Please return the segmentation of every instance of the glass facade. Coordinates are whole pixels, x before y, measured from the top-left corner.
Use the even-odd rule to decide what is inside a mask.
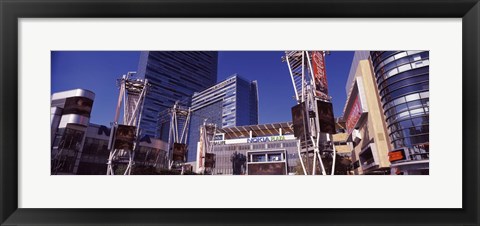
[[[105,137],[105,139],[100,139],[91,137],[87,137],[84,145],[81,160],[79,165],[79,169],[77,174],[82,175],[106,175],[107,169],[107,160],[109,156],[110,151],[108,149],[108,137]]]
[[[107,162],[110,152],[108,149],[108,144],[110,136],[110,128],[101,125],[89,124],[86,132],[78,168],[77,175],[106,175],[107,171]],[[165,162],[160,160],[165,159],[166,151],[166,143],[163,142],[157,139],[152,138],[148,140],[141,141],[135,152],[135,155],[134,159],[135,163],[132,174],[145,174],[141,170],[146,167],[154,167],[157,169],[163,169],[168,167]],[[125,163],[118,163],[113,165],[113,167],[117,174],[124,172]],[[114,159],[114,161],[120,161],[121,158],[126,157],[126,155],[118,159]]]
[[[137,73],[138,78],[146,78],[151,85],[146,96],[140,125],[140,129],[141,136],[148,135],[166,141],[168,140],[169,126],[168,122],[162,125],[158,125],[159,114],[172,106],[177,100],[186,105],[190,104],[190,99],[194,92],[201,91],[215,84],[217,80],[217,72],[218,52],[208,51],[146,51],[141,53]]]
[[[67,127],[63,131],[63,135],[61,136],[61,140],[59,140],[58,146],[55,145],[52,150],[51,163],[51,171],[52,175],[59,174],[75,174],[75,164],[79,155],[81,155],[80,150],[81,152],[82,140],[83,142],[85,132],[77,129]]]
[[[192,98],[192,112],[190,124],[188,143],[188,154],[187,161],[196,161],[197,142],[199,141],[200,133],[200,127],[206,118],[207,122],[216,124],[218,128],[224,128],[234,126],[251,125],[258,124],[258,98],[257,85],[256,81],[248,81],[235,74],[223,81],[199,93],[195,93]]]
[[[429,160],[429,150],[428,146],[429,140],[429,51],[372,51],[370,54],[374,70],[379,93],[387,124],[390,138],[395,149],[404,148],[406,157],[404,161]]]

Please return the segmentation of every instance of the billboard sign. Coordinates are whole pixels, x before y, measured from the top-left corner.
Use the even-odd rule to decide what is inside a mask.
[[[403,149],[399,149],[399,150],[392,151],[388,153],[390,163],[391,162],[399,161],[401,160],[405,160],[406,158],[405,154]]]
[[[205,143],[204,136],[204,127],[200,127],[200,137],[199,141],[197,145],[197,170],[199,170],[203,168],[204,166],[204,160],[203,162],[204,154],[204,141]]]
[[[312,56],[312,64],[313,76],[315,84],[316,92],[316,96],[328,96],[328,87],[326,75],[325,64],[325,60],[324,56],[323,51],[312,51],[311,58]]]
[[[322,101],[318,100],[317,103],[318,113],[319,117],[320,131],[325,133],[334,134],[336,133],[335,126],[335,121],[333,111],[333,107],[332,103]]]
[[[63,114],[67,115],[68,114],[75,114],[80,115],[86,117],[90,117],[91,109],[92,111],[93,100],[83,97],[68,97],[70,98],[66,98],[66,100],[63,111]]]
[[[121,125],[117,125],[115,131],[114,145],[114,149],[134,150],[133,149],[133,144],[136,138],[136,128],[135,126]]]
[[[174,143],[173,148],[173,155],[172,157],[173,161],[178,161],[183,162],[185,161],[186,151],[186,144],[176,143]]]
[[[308,118],[305,109],[305,105],[304,103],[300,103],[295,106],[291,109],[292,115],[292,119],[294,132],[294,136],[297,138],[302,138],[303,140],[303,137],[308,136],[308,132],[306,129],[307,122]]]
[[[350,134],[355,128],[355,126],[359,120],[362,113],[363,112],[362,109],[358,96],[356,96],[352,106],[351,107],[349,112],[347,115],[346,121],[347,133]]]
[[[248,175],[286,175],[286,162],[267,162],[265,163],[249,163],[247,169],[248,167]]]
[[[214,168],[215,166],[215,156],[216,158],[215,154],[211,153],[206,153],[205,156],[205,167],[208,168]]]

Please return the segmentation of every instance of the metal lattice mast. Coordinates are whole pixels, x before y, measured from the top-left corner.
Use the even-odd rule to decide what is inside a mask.
[[[114,166],[123,163],[122,158],[128,155],[127,165],[123,175],[130,175],[134,162],[135,151],[138,147],[139,139],[139,125],[141,118],[145,98],[149,84],[147,79],[136,79],[130,78],[137,72],[128,72],[127,74],[122,76],[122,78],[118,80],[118,84],[120,87],[114,120],[112,124],[109,146],[110,152],[107,164],[107,175],[115,175]],[[135,138],[132,149],[115,149],[114,145],[115,139],[115,128],[120,125],[135,127]],[[121,114],[121,107],[123,101],[123,117],[122,124],[119,124],[119,118]]]
[[[287,62],[295,94],[295,98],[298,104],[302,104],[308,120],[303,121],[307,132],[305,136],[300,138],[298,151],[299,157],[303,170],[304,174],[308,174],[310,161],[310,154],[313,150],[313,165],[311,169],[311,174],[315,176],[318,163],[322,174],[326,175],[325,167],[322,158],[322,153],[326,153],[330,151],[327,146],[330,146],[331,134],[326,134],[321,132],[320,127],[318,105],[318,101],[330,102],[330,98],[327,93],[327,89],[326,85],[319,82],[320,78],[326,78],[324,56],[325,58],[325,51],[286,51],[283,59]],[[331,175],[334,175],[335,155],[335,148],[333,145],[333,162]],[[304,153],[306,160],[304,161],[301,154]],[[313,64],[316,68],[311,67]],[[325,143],[328,145],[322,145]]]
[[[170,124],[169,133],[168,146],[167,150],[168,150],[167,156],[166,154],[169,169],[173,169],[172,168],[174,164],[181,165],[185,163],[185,161],[174,160],[174,152],[175,144],[182,144],[186,146],[188,139],[188,133],[190,121],[191,113],[191,109],[180,105],[178,101],[177,101],[172,108],[168,110]],[[182,175],[183,173],[183,166],[182,168]],[[165,120],[165,118],[162,119]]]
[[[217,130],[216,124],[212,123],[206,123],[207,119],[204,119],[204,123],[203,124],[200,128],[200,150],[198,153],[198,159],[197,157],[198,165],[198,169],[201,173],[205,174],[207,168],[213,168],[211,167],[207,167],[205,161],[206,163],[206,158],[207,154],[211,154],[213,153],[214,143],[214,139],[216,132],[216,128]]]

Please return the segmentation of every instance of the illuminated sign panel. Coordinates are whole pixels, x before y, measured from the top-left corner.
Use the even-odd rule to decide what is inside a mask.
[[[389,155],[389,161],[392,162],[401,160],[405,160],[406,159],[405,156],[403,149],[398,150],[389,152],[388,157]]]

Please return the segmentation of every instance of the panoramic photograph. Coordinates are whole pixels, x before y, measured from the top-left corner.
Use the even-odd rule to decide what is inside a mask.
[[[51,175],[191,175],[325,175],[429,175],[429,50],[366,51],[286,50],[282,51],[51,51]]]

